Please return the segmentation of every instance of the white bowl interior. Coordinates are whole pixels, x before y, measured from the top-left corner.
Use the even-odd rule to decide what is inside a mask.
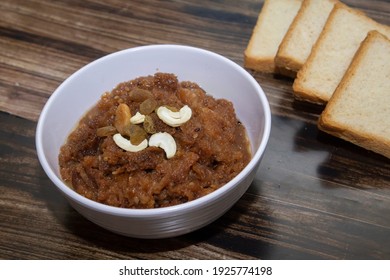
[[[261,88],[249,73],[233,62],[215,53],[191,47],[172,45],[156,45],[130,49],[111,54],[95,61],[80,69],[61,84],[49,99],[42,112],[37,127],[36,141],[38,156],[43,167],[49,177],[67,196],[93,207],[97,206],[106,211],[110,211],[108,207],[95,202],[88,202],[66,186],[61,180],[59,171],[58,160],[59,151],[71,131],[80,119],[98,100],[105,91],[110,91],[118,84],[141,76],[152,75],[158,72],[175,73],[180,81],[191,81],[197,83],[208,93],[217,98],[224,98],[233,102],[238,118],[246,127],[250,139],[253,156],[253,161],[237,180],[242,181],[244,176],[258,164],[266,146],[270,132],[271,120],[268,102]],[[118,213],[125,209],[119,209]]]

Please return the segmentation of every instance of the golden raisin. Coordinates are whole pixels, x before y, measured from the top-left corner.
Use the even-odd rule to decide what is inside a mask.
[[[157,101],[153,98],[148,98],[140,104],[140,108],[139,110],[141,114],[147,115],[153,112],[157,106]]]
[[[137,145],[141,143],[142,141],[146,139],[147,135],[146,131],[140,126],[132,124],[129,127],[129,134],[130,140],[133,145]]]
[[[104,126],[106,127],[101,127],[97,129],[96,133],[98,137],[105,137],[114,135],[117,131],[117,129],[113,126]]]
[[[155,127],[154,122],[151,116],[146,114],[145,119],[143,123],[143,127],[146,132],[150,134],[153,134],[157,132]]]
[[[152,97],[152,93],[150,91],[142,89],[136,87],[136,88],[130,91],[129,96],[129,100],[137,102],[141,102],[147,99]]]
[[[131,114],[130,109],[128,105],[124,103],[121,103],[117,108],[115,118],[115,124],[114,122],[115,127],[120,134],[130,136],[128,130],[129,130]]]

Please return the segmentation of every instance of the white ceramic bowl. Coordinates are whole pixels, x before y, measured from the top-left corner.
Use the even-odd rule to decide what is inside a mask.
[[[91,221],[113,232],[127,236],[141,238],[163,238],[177,236],[199,229],[217,219],[233,206],[246,191],[254,177],[268,142],[271,124],[271,115],[268,101],[261,87],[246,70],[230,60],[212,52],[192,47],[173,45],[153,45],[124,50],[108,55],[93,62],[80,69],[63,82],[51,96],[44,107],[39,119],[36,132],[36,144],[39,160],[44,170],[55,185],[65,196],[71,205],[82,215]],[[156,209],[126,209],[109,206],[92,201],[80,195],[64,184],[60,177],[58,161],[59,150],[78,121],[98,100],[105,91],[110,91],[118,84],[141,76],[152,75],[157,71],[177,74],[179,81],[187,80],[195,82],[216,98],[224,98],[233,102],[239,120],[245,125],[250,139],[253,157],[244,170],[228,183],[212,193],[198,199],[180,205]]]

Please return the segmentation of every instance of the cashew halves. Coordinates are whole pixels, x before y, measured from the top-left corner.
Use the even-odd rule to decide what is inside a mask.
[[[173,127],[177,127],[183,124],[188,121],[191,117],[192,115],[192,111],[190,107],[186,105],[181,108],[179,112],[175,112],[171,110],[164,106],[159,107],[156,112],[159,118],[165,123]]]
[[[113,136],[113,139],[117,146],[118,146],[124,150],[132,152],[137,152],[147,148],[148,144],[148,140],[146,139],[142,141],[139,145],[133,145],[130,141],[125,138],[119,133],[118,133]]]
[[[138,124],[143,123],[145,119],[145,115],[144,115],[139,112],[138,111],[135,115],[130,118],[130,122],[133,124]]]
[[[162,148],[165,152],[168,159],[173,157],[175,155],[177,147],[176,148],[176,143],[174,139],[169,133],[165,132],[160,132],[152,135],[149,140],[149,146],[154,146]]]

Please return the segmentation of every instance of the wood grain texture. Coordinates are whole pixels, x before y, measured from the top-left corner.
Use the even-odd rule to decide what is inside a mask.
[[[0,7],[2,14],[0,22],[0,118],[0,259],[390,259],[390,160],[318,131],[316,123],[322,107],[294,100],[292,93],[292,79],[249,71],[263,88],[270,102],[273,115],[271,137],[263,160],[252,185],[242,198],[229,212],[212,224],[191,234],[165,240],[141,240],[123,237],[104,230],[85,219],[75,211],[55,188],[40,166],[35,149],[35,127],[41,110],[50,95],[61,82],[82,66],[100,57],[115,51],[141,45],[168,43],[191,45],[217,52],[242,65],[244,52],[263,1],[248,0],[190,1],[151,1],[89,0],[85,1],[1,0]],[[351,0],[344,3],[362,10],[381,23],[390,25],[390,1]]]

